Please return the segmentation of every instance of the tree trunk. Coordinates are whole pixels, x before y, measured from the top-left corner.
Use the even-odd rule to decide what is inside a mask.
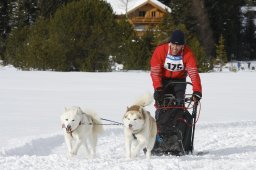
[[[210,59],[213,57],[214,53],[214,42],[213,35],[209,20],[208,15],[204,6],[204,0],[192,0],[192,12],[191,12],[197,20],[198,21],[197,28],[199,36],[199,38],[206,53],[208,58]]]

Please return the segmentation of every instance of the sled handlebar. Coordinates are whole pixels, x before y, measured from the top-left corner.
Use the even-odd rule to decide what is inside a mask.
[[[187,85],[188,84],[192,86],[193,86],[191,82],[171,82],[167,83],[164,87],[164,90],[168,89],[166,88],[168,87],[175,84],[186,84]]]
[[[164,96],[163,102],[159,103],[156,102],[155,106],[157,109],[178,108],[192,109],[196,103],[197,102],[194,102],[192,98],[192,94],[185,93],[184,96],[184,98],[182,99],[177,100],[174,95],[174,94],[169,93],[165,93]],[[185,89],[187,84],[191,86],[192,86],[192,83],[190,82],[185,82],[187,81],[182,82],[172,81],[174,82],[169,82],[165,85],[163,90],[165,91],[169,91],[166,89],[168,88],[172,85],[183,84]],[[180,106],[178,105],[183,103],[184,105],[182,106],[181,104]]]

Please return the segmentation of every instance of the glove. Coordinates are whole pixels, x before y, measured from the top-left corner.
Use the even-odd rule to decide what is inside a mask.
[[[156,89],[154,93],[154,98],[157,104],[160,105],[163,103],[164,95],[162,87],[160,87]]]
[[[202,97],[202,93],[200,92],[194,91],[196,92],[193,92],[192,98],[194,102],[198,102]]]

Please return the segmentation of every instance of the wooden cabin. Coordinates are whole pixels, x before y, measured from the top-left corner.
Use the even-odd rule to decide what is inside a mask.
[[[106,0],[112,7],[114,12],[117,16],[118,18],[123,17],[128,17],[129,21],[134,27],[139,36],[142,36],[146,30],[150,27],[153,27],[160,23],[163,18],[164,15],[171,12],[171,9],[167,6],[160,2],[156,0]]]

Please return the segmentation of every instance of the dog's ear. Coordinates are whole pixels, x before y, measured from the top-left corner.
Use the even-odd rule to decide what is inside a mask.
[[[145,110],[141,107],[140,108],[140,112],[142,115],[144,120],[146,118],[146,114]]]
[[[127,117],[127,112],[123,115],[123,119],[126,119]]]
[[[79,107],[77,107],[77,111],[76,109],[77,113],[82,114],[83,112],[81,108]]]
[[[141,106],[139,109],[139,112],[143,113],[141,112],[143,112],[143,108]]]
[[[128,112],[129,108],[127,105],[127,110]]]

